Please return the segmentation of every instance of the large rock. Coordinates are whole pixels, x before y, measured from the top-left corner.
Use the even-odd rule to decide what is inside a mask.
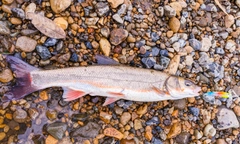
[[[119,28],[112,30],[110,36],[110,42],[114,45],[118,45],[124,41],[127,37],[128,35],[128,31],[124,29],[120,28]]]
[[[222,130],[230,128],[238,128],[239,126],[239,122],[234,112],[231,110],[224,107],[221,107],[218,109],[217,120],[219,124],[217,127],[218,129]]]
[[[62,139],[67,128],[67,124],[60,122],[54,122],[56,123],[49,124],[47,127],[47,132],[52,136],[55,138],[60,140],[61,139]]]

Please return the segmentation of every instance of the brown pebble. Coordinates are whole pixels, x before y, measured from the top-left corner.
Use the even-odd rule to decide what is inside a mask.
[[[102,111],[100,113],[100,119],[106,123],[110,123],[111,117],[112,119],[112,115]]]
[[[152,128],[150,126],[146,126],[145,131],[146,131],[145,134],[145,138],[149,141],[151,141],[152,137],[153,137],[152,132]]]
[[[216,144],[227,144],[225,140],[223,139],[217,139]]]
[[[48,94],[46,90],[44,90],[40,92],[39,97],[43,100],[48,100]]]
[[[59,18],[55,18],[54,21],[55,23],[63,29],[66,30],[68,27],[68,22],[62,17],[57,17]]]
[[[9,69],[4,69],[0,74],[0,82],[7,83],[5,82],[9,82],[13,79],[13,75],[11,70]]]
[[[233,108],[233,109],[236,115],[239,116],[240,116],[240,105],[239,107],[238,105]]]
[[[19,25],[22,24],[22,23],[21,19],[13,17],[14,18],[10,18],[10,22],[15,25]]]
[[[174,32],[178,32],[178,31],[180,27],[180,22],[176,17],[172,17],[169,21],[169,25],[170,29]]]
[[[2,141],[6,136],[6,135],[4,132],[0,132],[0,141]]]
[[[167,136],[169,138],[173,138],[180,134],[181,132],[181,124],[178,122],[177,122],[173,124],[170,130],[170,131]]]
[[[45,141],[45,144],[57,144],[58,140],[53,137],[50,135],[48,135]]]
[[[194,97],[191,97],[187,98],[187,99],[189,103],[194,103],[195,102],[195,98]]]
[[[107,128],[104,130],[104,134],[107,136],[116,138],[120,140],[122,139],[124,135],[119,131],[114,128]]]
[[[11,4],[14,0],[2,0],[3,5],[4,4],[8,4],[7,5]]]

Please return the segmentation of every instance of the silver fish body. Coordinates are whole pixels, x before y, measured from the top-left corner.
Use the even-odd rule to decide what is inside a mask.
[[[153,70],[123,66],[112,66],[100,65],[84,67],[76,67],[59,69],[51,70],[41,70],[33,68],[22,61],[18,60],[15,58],[9,58],[9,62],[13,64],[11,66],[16,72],[16,68],[18,71],[17,73],[18,77],[27,77],[31,80],[26,84],[30,88],[29,92],[25,92],[27,95],[33,91],[50,87],[57,87],[55,86],[63,87],[64,92],[63,94],[63,98],[68,101],[76,99],[87,94],[94,96],[104,96],[109,97],[105,105],[113,102],[119,99],[123,99],[137,101],[141,101],[145,102],[175,99],[179,99],[187,97],[197,96],[199,91],[200,91],[200,87],[196,86],[193,82],[174,76],[168,74],[163,72]],[[21,72],[21,68],[14,65],[15,61],[22,64],[26,68],[30,69],[27,73]],[[13,92],[11,97],[15,97]]]

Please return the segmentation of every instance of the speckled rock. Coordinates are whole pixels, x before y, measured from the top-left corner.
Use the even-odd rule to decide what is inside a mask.
[[[47,47],[39,45],[37,46],[36,47],[37,53],[38,53],[42,60],[46,60],[50,58],[51,56],[51,54]]]
[[[10,29],[8,28],[6,23],[2,21],[0,21],[0,34],[5,35],[9,35],[10,33]]]
[[[100,119],[104,121],[106,123],[110,123],[110,121],[112,117],[113,116],[105,112],[102,112],[101,110],[100,115]]]
[[[239,126],[239,122],[235,114],[232,110],[222,107],[221,107],[218,109],[217,120],[219,124],[217,127],[218,129],[222,130],[230,128],[238,128]]]
[[[110,40],[111,44],[116,45],[120,44],[121,43],[126,39],[128,35],[128,31],[124,29],[120,28],[118,28],[113,30],[112,29],[110,36]]]
[[[59,13],[63,11],[70,6],[71,2],[71,0],[60,0],[62,1],[56,0],[50,0],[51,9],[56,13]]]
[[[201,46],[200,51],[204,51],[205,52],[209,51],[210,48],[212,44],[211,45],[211,40],[208,38],[203,38],[201,42],[202,44],[202,48]]]
[[[104,134],[107,136],[116,138],[120,140],[122,139],[124,135],[119,131],[114,128],[108,128],[104,129]]]
[[[103,16],[110,10],[108,4],[109,3],[99,2],[95,5],[95,7],[96,11],[98,15],[98,16],[102,17]]]
[[[171,18],[175,16],[176,16],[176,12],[175,9],[174,9],[170,6],[169,5],[165,5],[164,8],[164,13],[167,17]]]
[[[189,42],[190,46],[196,50],[200,50],[202,48],[202,44],[199,40],[195,39],[189,39]]]
[[[18,38],[16,44],[16,48],[18,48],[25,52],[32,52],[35,48],[37,44],[37,41],[26,36],[22,36]]]
[[[13,15],[16,17],[23,19],[25,18],[25,12],[20,8],[12,8],[11,10]]]
[[[99,19],[98,17],[93,17],[95,18],[86,18],[85,23],[89,26],[95,26]]]

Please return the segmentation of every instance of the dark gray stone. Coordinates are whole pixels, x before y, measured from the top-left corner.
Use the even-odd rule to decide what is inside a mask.
[[[39,45],[35,47],[37,48],[36,49],[38,54],[41,58],[42,60],[46,60],[50,58],[51,56],[51,54],[47,47]]]
[[[61,140],[62,139],[67,128],[67,124],[60,122],[54,122],[56,123],[49,124],[47,127],[47,132],[52,136],[57,139]]]

